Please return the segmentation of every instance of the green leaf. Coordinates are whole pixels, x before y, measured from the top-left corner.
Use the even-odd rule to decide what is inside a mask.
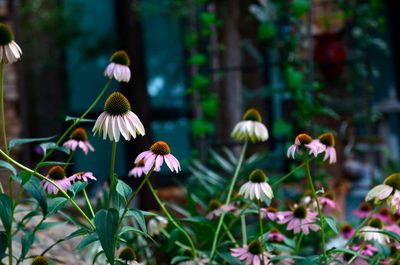
[[[129,197],[132,193],[132,189],[129,185],[122,181],[123,180],[118,179],[117,181],[116,190],[118,194],[124,198],[126,204],[127,200],[128,202]]]
[[[277,32],[277,28],[273,23],[269,22],[265,22],[261,24],[260,24],[258,28],[258,38],[261,40],[267,40],[272,38],[275,37],[275,36]]]
[[[129,213],[129,216],[132,216],[134,218],[141,229],[143,231],[147,233],[147,229],[144,216],[142,212],[143,211],[141,211],[137,209],[130,209],[128,213]]]
[[[24,259],[26,255],[30,249],[35,239],[35,235],[31,232],[29,232],[22,236],[21,240],[22,250],[21,248],[20,260],[24,260]]]
[[[42,210],[43,214],[43,216],[46,216],[48,211],[47,201],[46,199],[47,197],[42,186],[37,178],[33,177],[27,182],[23,187],[33,198],[37,200]]]
[[[218,111],[218,98],[216,95],[212,94],[206,98],[201,100],[201,106],[203,110],[203,112],[207,117],[214,118],[216,115]]]
[[[234,265],[241,265],[242,263],[236,258],[232,257],[230,253],[228,252],[218,252],[218,256],[220,256],[223,260],[227,262],[227,264]]]
[[[9,196],[8,196],[4,194],[0,194],[0,220],[1,220],[6,231],[7,232],[9,232],[11,228],[12,218],[12,210],[11,212],[12,206],[12,202]]]
[[[88,183],[87,181],[78,181],[76,182],[72,185],[70,189],[74,196],[76,196],[77,193],[81,191],[85,188],[87,187]]]
[[[273,129],[273,135],[276,136],[288,136],[291,134],[292,130],[292,125],[286,122],[282,119],[279,119],[275,121],[272,127]]]
[[[17,175],[17,171],[16,170],[12,165],[5,161],[1,160],[0,161],[0,167],[2,167],[9,170],[11,172],[13,176],[16,176]]]
[[[37,164],[36,168],[42,168],[40,167],[50,166],[59,165],[61,166],[72,165],[72,163],[68,163],[59,161],[43,161],[45,162],[40,162],[42,163]]]
[[[36,142],[42,142],[51,140],[57,136],[50,136],[52,137],[36,138],[26,138],[14,139],[9,142],[9,151],[11,151],[15,146],[29,143]]]
[[[207,57],[205,55],[201,54],[196,54],[192,55],[188,60],[188,63],[192,65],[203,65],[207,63]]]
[[[191,123],[192,131],[193,136],[196,137],[205,136],[203,135],[212,134],[215,130],[215,126],[211,122],[201,119],[193,119]]]
[[[64,207],[68,200],[67,198],[63,197],[55,197],[57,198],[52,198],[48,199],[48,203],[47,201],[48,207],[48,212],[47,216],[50,216],[55,214],[59,210]]]
[[[124,226],[121,230],[119,234],[119,236],[123,235],[123,234],[128,232],[132,232],[142,235],[146,236],[146,233],[145,233],[134,227],[130,226]]]
[[[68,224],[68,222],[44,222],[39,226],[38,230],[46,230],[56,226],[64,224]]]
[[[119,219],[119,215],[116,209],[103,209],[97,212],[95,217],[94,222],[96,226],[96,230],[99,240],[107,258],[109,263],[112,265],[114,265],[115,251],[115,245],[116,239],[115,241],[116,236]]]
[[[179,262],[190,260],[192,258],[185,256],[175,256],[171,261],[170,263],[173,264],[175,264]]]
[[[94,242],[98,240],[99,240],[98,235],[96,233],[92,233],[83,238],[80,243],[76,246],[76,250],[80,250]]]
[[[5,231],[0,231],[0,263],[1,265],[1,260],[6,256],[5,253],[6,252],[8,239],[7,234]]]
[[[337,234],[339,233],[339,231],[337,227],[337,220],[332,216],[327,216],[325,219],[325,220],[330,228]]]
[[[70,154],[71,150],[67,148],[59,146],[56,143],[52,142],[46,142],[48,143],[44,143],[40,144],[41,149],[42,148],[44,155],[46,155],[48,150],[57,150],[63,152],[67,154]]]
[[[29,171],[24,171],[26,170],[19,172],[19,174],[21,181],[21,185],[24,185],[31,179],[32,175]]]
[[[93,123],[96,121],[93,119],[85,119],[87,118],[82,119],[77,117],[67,116],[66,115],[65,121],[71,121],[88,122]]]

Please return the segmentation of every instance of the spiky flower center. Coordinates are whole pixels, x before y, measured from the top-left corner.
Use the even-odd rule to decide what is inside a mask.
[[[295,217],[299,219],[305,219],[307,215],[307,209],[304,205],[300,205],[298,206],[292,211],[294,216]]]
[[[212,210],[210,211],[218,209],[222,206],[221,202],[215,199],[213,199],[209,201],[208,206],[209,210]]]
[[[266,174],[261,170],[259,169],[255,169],[257,170],[253,170],[249,177],[249,180],[254,183],[262,183],[266,182],[267,178]]]
[[[121,50],[116,52],[110,57],[111,62],[115,62],[114,63],[123,65],[128,66],[130,65],[130,59],[128,55],[125,51]]]
[[[385,216],[390,216],[391,214],[388,208],[383,208],[379,210],[380,215]]]
[[[383,227],[383,223],[381,219],[378,218],[374,218],[370,220],[368,224],[370,224],[368,225],[375,228],[382,229]]]
[[[334,137],[332,133],[326,133],[322,134],[318,137],[321,143],[329,147],[334,147],[335,143],[335,141]]]
[[[88,139],[88,137],[85,129],[81,128],[77,128],[71,133],[70,138],[71,139],[78,141],[87,141]]]
[[[250,109],[248,109],[244,114],[242,120],[249,121],[253,121],[262,122],[262,118],[260,114],[257,109],[252,108]]]
[[[119,255],[119,258],[125,261],[132,261],[136,260],[136,255],[135,251],[131,248],[129,247],[127,247],[123,249]]]
[[[144,164],[144,159],[142,159],[138,161],[135,165],[137,167],[144,167],[145,163]]]
[[[296,136],[298,137],[296,137],[300,143],[300,145],[308,144],[311,143],[312,139],[308,134],[302,133],[300,134]]]
[[[367,212],[372,210],[372,205],[368,202],[363,202],[360,207],[360,210],[364,212]]]
[[[261,255],[263,252],[262,246],[260,242],[257,240],[253,240],[253,241],[249,243],[248,248],[248,250],[251,254],[256,255]]]
[[[48,174],[50,178],[50,179],[55,180],[61,180],[65,178],[66,174],[64,170],[61,166],[54,166],[49,170]]]
[[[50,265],[49,261],[44,257],[42,256],[38,256],[34,258],[30,264],[33,265]]]
[[[395,189],[400,190],[400,173],[395,173],[389,176],[385,179],[384,184],[393,187]]]
[[[277,212],[277,209],[273,207],[268,207],[267,210],[268,212],[275,213]]]
[[[6,45],[10,43],[14,40],[14,35],[11,29],[6,25],[2,23],[0,23],[0,45]]]
[[[158,141],[152,145],[150,149],[152,152],[158,155],[165,155],[170,154],[171,151],[169,146],[166,142],[162,141]]]
[[[279,230],[275,228],[271,228],[270,233],[280,233],[280,231]]]
[[[121,115],[125,114],[131,110],[131,106],[128,100],[122,93],[118,92],[113,92],[107,99],[104,105],[104,111],[114,116]]]
[[[353,229],[351,225],[347,224],[346,224],[342,226],[341,230],[343,233],[347,233],[351,231],[353,230],[351,229]]]

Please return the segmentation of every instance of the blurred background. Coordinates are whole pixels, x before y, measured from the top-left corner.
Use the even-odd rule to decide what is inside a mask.
[[[287,148],[298,133],[306,132],[315,137],[324,132],[331,131],[335,134],[339,162],[333,166],[323,167],[320,180],[334,190],[342,204],[347,200],[348,207],[356,207],[372,184],[391,172],[399,170],[399,136],[400,18],[396,13],[394,0],[143,0],[0,0],[0,19],[11,26],[23,51],[22,62],[7,66],[5,80],[8,132],[9,138],[45,137],[59,134],[70,125],[65,120],[65,116],[79,117],[95,98],[106,82],[103,72],[113,51],[125,49],[131,58],[132,80],[127,84],[113,83],[111,91],[120,90],[130,99],[133,110],[140,118],[147,129],[147,135],[130,142],[120,142],[118,146],[117,172],[120,177],[134,185],[134,181],[125,177],[138,153],[149,148],[153,141],[164,140],[170,144],[173,153],[183,164],[183,172],[174,179],[168,174],[154,179],[165,196],[179,196],[178,183],[182,183],[190,174],[191,161],[210,162],[209,149],[220,151],[225,146],[237,153],[241,145],[230,138],[230,131],[248,107],[255,107],[260,111],[270,132],[270,139],[265,143],[252,146],[251,151],[264,154],[261,164],[271,175],[287,172],[297,164],[285,158]],[[81,153],[75,157],[74,171],[92,170],[99,180],[92,191],[94,195],[108,177],[110,144],[99,137],[89,137],[97,152],[86,156]],[[19,147],[15,154],[23,163],[32,164],[41,158],[36,145]],[[102,111],[104,98],[89,117],[95,119]],[[143,198],[143,207],[150,208],[152,203]],[[84,127],[90,132],[93,124],[84,123]],[[62,154],[56,154],[51,160],[63,159]],[[296,186],[296,175],[292,183]]]

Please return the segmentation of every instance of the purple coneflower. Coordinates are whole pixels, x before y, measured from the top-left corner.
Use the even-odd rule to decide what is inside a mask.
[[[333,193],[331,192],[325,192],[322,196],[318,196],[318,200],[319,200],[321,206],[326,207],[328,209],[334,209],[338,206],[337,205],[335,201],[335,197]]]
[[[19,46],[14,40],[14,35],[11,29],[6,25],[2,23],[0,23],[0,62],[9,63],[11,64],[17,61],[21,58],[22,54],[21,48]]]
[[[54,166],[47,172],[49,173],[45,176],[48,178],[54,181],[59,187],[65,191],[69,190],[71,186],[71,182],[70,181],[66,176],[66,174],[64,170],[61,166]],[[43,186],[44,190],[51,194],[56,194],[59,192],[58,188],[49,182],[45,180],[42,180],[41,182]]]
[[[265,141],[269,138],[269,134],[267,128],[262,122],[262,118],[259,112],[256,109],[252,108],[247,110],[243,116],[242,121],[238,122],[235,126],[231,134],[232,137],[236,139],[241,141],[246,140],[250,140],[253,142],[261,142]]]
[[[96,181],[98,180],[94,177],[92,172],[78,172],[69,177],[69,179],[71,182],[80,181],[86,182],[90,180],[92,180]]]
[[[341,231],[343,235],[344,238],[347,239],[348,239],[354,235],[355,231],[355,230],[350,224],[346,224],[341,227]]]
[[[154,165],[154,171],[160,171],[162,165],[165,160],[168,167],[171,171],[178,173],[181,169],[179,161],[172,154],[169,146],[166,142],[162,141],[158,141],[151,146],[149,151],[145,151],[139,154],[135,160],[135,164],[136,163],[143,159],[145,164],[144,169],[145,173],[149,172]]]
[[[140,178],[143,174],[145,174],[144,160],[142,159],[138,161],[133,168],[129,171],[128,176],[132,176],[136,178]]]
[[[374,255],[377,251],[378,253],[378,248],[371,244],[364,244],[366,245],[358,244],[360,245],[352,246],[351,249],[356,252],[360,251],[360,254],[366,256],[370,257]]]
[[[265,218],[271,220],[271,221],[280,220],[284,219],[284,216],[279,213],[276,208],[272,207],[267,207],[269,208],[261,208],[260,210],[263,218]]]
[[[283,242],[285,238],[286,237],[275,228],[273,228],[269,231],[268,236],[268,240],[272,242]]]
[[[300,155],[303,153],[302,149],[305,148],[309,151],[309,153],[314,155],[315,156],[324,151],[324,146],[318,141],[320,140],[313,140],[308,134],[302,133],[296,136],[294,144],[289,147],[287,153],[287,157],[292,158],[294,159],[296,153]]]
[[[320,142],[325,146],[324,150],[325,154],[323,160],[325,161],[329,159],[329,164],[335,163],[337,161],[337,157],[335,147],[334,149],[335,143],[335,139],[332,133],[324,133],[318,137]]]
[[[120,50],[116,52],[112,55],[110,59],[110,63],[108,65],[105,70],[104,75],[109,78],[114,78],[118,81],[123,82],[129,82],[131,77],[131,73],[129,68],[130,62],[130,61],[129,57],[125,51]]]
[[[354,213],[357,217],[362,218],[367,218],[365,217],[369,216],[373,209],[373,205],[371,203],[367,202],[363,202],[358,209],[355,210]]]
[[[70,139],[63,144],[63,146],[71,150],[71,151],[75,151],[77,147],[81,148],[85,154],[86,155],[88,154],[89,150],[93,152],[95,150],[88,140],[88,137],[85,129],[81,128],[77,128],[70,134]]]
[[[207,219],[211,220],[219,217],[225,212],[232,212],[237,208],[232,204],[227,205],[223,204],[220,204],[222,203],[215,199],[211,199],[208,205],[208,209],[209,211],[207,215],[206,216]]]
[[[317,225],[312,223],[317,220],[317,213],[313,212],[303,205],[297,205],[292,211],[280,212],[285,218],[277,222],[280,224],[288,223],[287,229],[288,231],[293,230],[293,233],[297,234],[302,230],[305,235],[309,234],[310,230],[317,231],[321,228]]]
[[[257,240],[253,240],[253,241],[248,244],[250,245],[244,245],[243,247],[233,248],[231,250],[231,255],[245,262],[246,265],[266,265],[271,264],[270,261],[272,255],[270,254],[262,248],[262,246],[261,242]]]
[[[135,139],[137,134],[141,135],[145,135],[145,130],[143,125],[137,115],[131,111],[131,106],[128,100],[122,93],[118,92],[113,92],[107,99],[104,105],[104,111],[97,119],[93,128],[94,135],[103,133],[103,139],[106,139],[108,134],[109,139],[112,141],[118,142],[121,134],[128,142],[131,138],[131,136]]]

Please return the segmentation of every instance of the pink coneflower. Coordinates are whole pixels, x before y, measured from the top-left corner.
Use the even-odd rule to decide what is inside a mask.
[[[17,61],[21,58],[22,54],[21,48],[19,46],[14,40],[14,35],[11,29],[6,25],[2,23],[0,23],[0,62],[8,63],[11,64]]]
[[[392,217],[391,212],[388,208],[384,207],[377,212],[377,213],[372,216],[380,219],[386,224],[392,224],[394,222]]]
[[[256,109],[252,108],[247,110],[243,116],[242,121],[236,124],[231,134],[232,137],[236,139],[241,141],[246,140],[250,140],[253,142],[261,142],[265,141],[269,138],[269,134],[267,128],[262,122],[262,118],[259,112]]]
[[[162,141],[158,141],[151,146],[149,151],[145,151],[139,154],[135,160],[135,164],[136,163],[143,159],[145,164],[144,169],[145,173],[149,172],[154,165],[154,171],[160,171],[160,170],[164,160],[171,171],[178,173],[181,169],[179,161],[171,154],[171,151],[169,146],[166,142]]]
[[[86,182],[90,180],[92,180],[96,181],[98,180],[94,177],[92,172],[78,172],[69,177],[69,180],[72,182],[78,181],[82,181]]]
[[[350,224],[346,224],[341,227],[341,231],[343,235],[344,238],[347,239],[348,239],[354,235],[355,231],[355,230]]]
[[[400,235],[400,221],[397,221],[397,223],[392,224],[385,226],[385,229],[388,231],[390,231],[397,234],[398,235]]]
[[[267,208],[261,208],[260,210],[263,218],[265,218],[271,220],[271,221],[280,220],[284,219],[284,216],[279,213],[276,208],[270,207]]]
[[[123,82],[129,82],[131,77],[131,73],[129,68],[130,62],[129,56],[126,52],[121,50],[116,52],[112,55],[110,59],[110,63],[108,65],[105,70],[104,75],[109,78],[114,78],[118,81]]]
[[[313,140],[308,134],[302,133],[296,136],[294,144],[289,147],[287,153],[287,157],[292,158],[294,159],[296,153],[300,155],[304,152],[301,150],[305,148],[309,151],[309,153],[314,155],[315,156],[324,151],[324,146],[317,140]]]
[[[330,265],[339,265],[337,264],[346,265],[369,265],[369,262],[363,258],[357,257],[354,260],[354,255],[350,253],[341,253],[337,259],[335,259],[335,262],[331,262]],[[352,261],[351,262],[351,263],[348,262]]]
[[[271,253],[276,259],[273,263],[275,265],[290,265],[295,263],[294,259],[286,257],[291,256],[291,254],[287,252],[283,251],[281,251],[275,248],[276,249],[273,249]]]
[[[278,232],[280,231],[275,228],[272,228],[269,233],[268,236],[268,240],[272,242],[279,242],[277,243],[284,241],[285,237],[282,233]]]
[[[87,155],[89,151],[89,150],[93,152],[95,150],[88,140],[88,137],[86,132],[85,129],[81,128],[76,128],[71,134],[69,140],[63,144],[63,146],[73,151],[75,151],[77,147],[78,147],[83,150],[83,152]]]
[[[269,259],[273,256],[267,252],[268,251],[263,250],[261,242],[257,240],[253,240],[249,245],[244,245],[243,247],[233,248],[231,250],[231,255],[245,262],[246,265],[259,265],[261,264],[266,265],[271,264]]]
[[[104,111],[97,119],[93,128],[94,136],[98,133],[103,135],[103,139],[109,138],[112,141],[118,142],[121,134],[128,142],[131,138],[131,136],[135,139],[137,134],[141,135],[145,135],[145,130],[143,125],[137,115],[131,111],[131,106],[128,100],[122,93],[118,92],[113,92],[107,99],[104,105]]]
[[[70,181],[66,176],[66,174],[63,168],[59,166],[54,166],[47,172],[49,173],[45,176],[48,178],[54,181],[59,187],[65,191],[69,190],[71,186],[71,182]],[[56,194],[59,192],[58,188],[49,182],[45,180],[42,180],[41,182],[43,186],[44,190],[51,194]]]
[[[367,226],[362,227],[359,232],[361,237],[362,237],[367,241],[377,242],[381,244],[386,244],[390,242],[390,238],[386,235],[382,233],[383,229],[383,221],[378,218],[374,218],[369,221]]]
[[[210,200],[208,207],[209,212],[208,213],[206,216],[207,219],[211,220],[219,217],[225,212],[231,212],[235,211],[236,207],[232,204],[227,205],[223,204],[217,200],[213,199],[214,200]]]
[[[325,133],[319,136],[319,140],[325,147],[324,151],[325,153],[323,160],[325,161],[329,159],[329,164],[335,163],[337,161],[337,157],[335,147],[334,149],[335,144],[335,140],[333,134],[331,133]]]
[[[365,245],[359,244],[361,245],[353,246],[349,247],[354,251],[356,252],[360,251],[360,254],[366,256],[370,257],[374,255],[374,254],[378,252],[378,248],[371,244],[367,244]],[[362,247],[362,249],[360,248]],[[360,250],[361,249],[361,252]]]
[[[337,205],[335,201],[335,197],[333,193],[331,192],[327,192],[322,195],[323,196],[318,196],[318,200],[319,200],[321,206],[326,208],[329,209],[334,209],[338,206]]]
[[[358,209],[354,211],[354,213],[357,217],[361,218],[365,218],[370,215],[373,209],[373,205],[371,203],[367,202],[363,202]]]
[[[263,201],[267,199],[272,199],[274,195],[272,190],[270,186],[267,182],[267,177],[265,173],[261,170],[257,169],[253,171],[252,172],[249,177],[249,181],[247,182],[242,185],[239,191],[239,195],[242,195],[244,198],[252,200],[254,199],[258,200]]]
[[[132,176],[136,178],[140,178],[143,174],[145,174],[144,160],[142,159],[135,163],[134,169],[133,167],[130,171],[129,170],[128,176]]]
[[[288,223],[287,229],[288,231],[292,230],[296,234],[302,231],[305,235],[309,234],[310,230],[314,231],[318,231],[320,228],[317,224],[311,224],[317,220],[317,213],[313,212],[303,205],[298,205],[291,211],[281,212],[285,219],[278,221],[279,224],[283,224]]]

